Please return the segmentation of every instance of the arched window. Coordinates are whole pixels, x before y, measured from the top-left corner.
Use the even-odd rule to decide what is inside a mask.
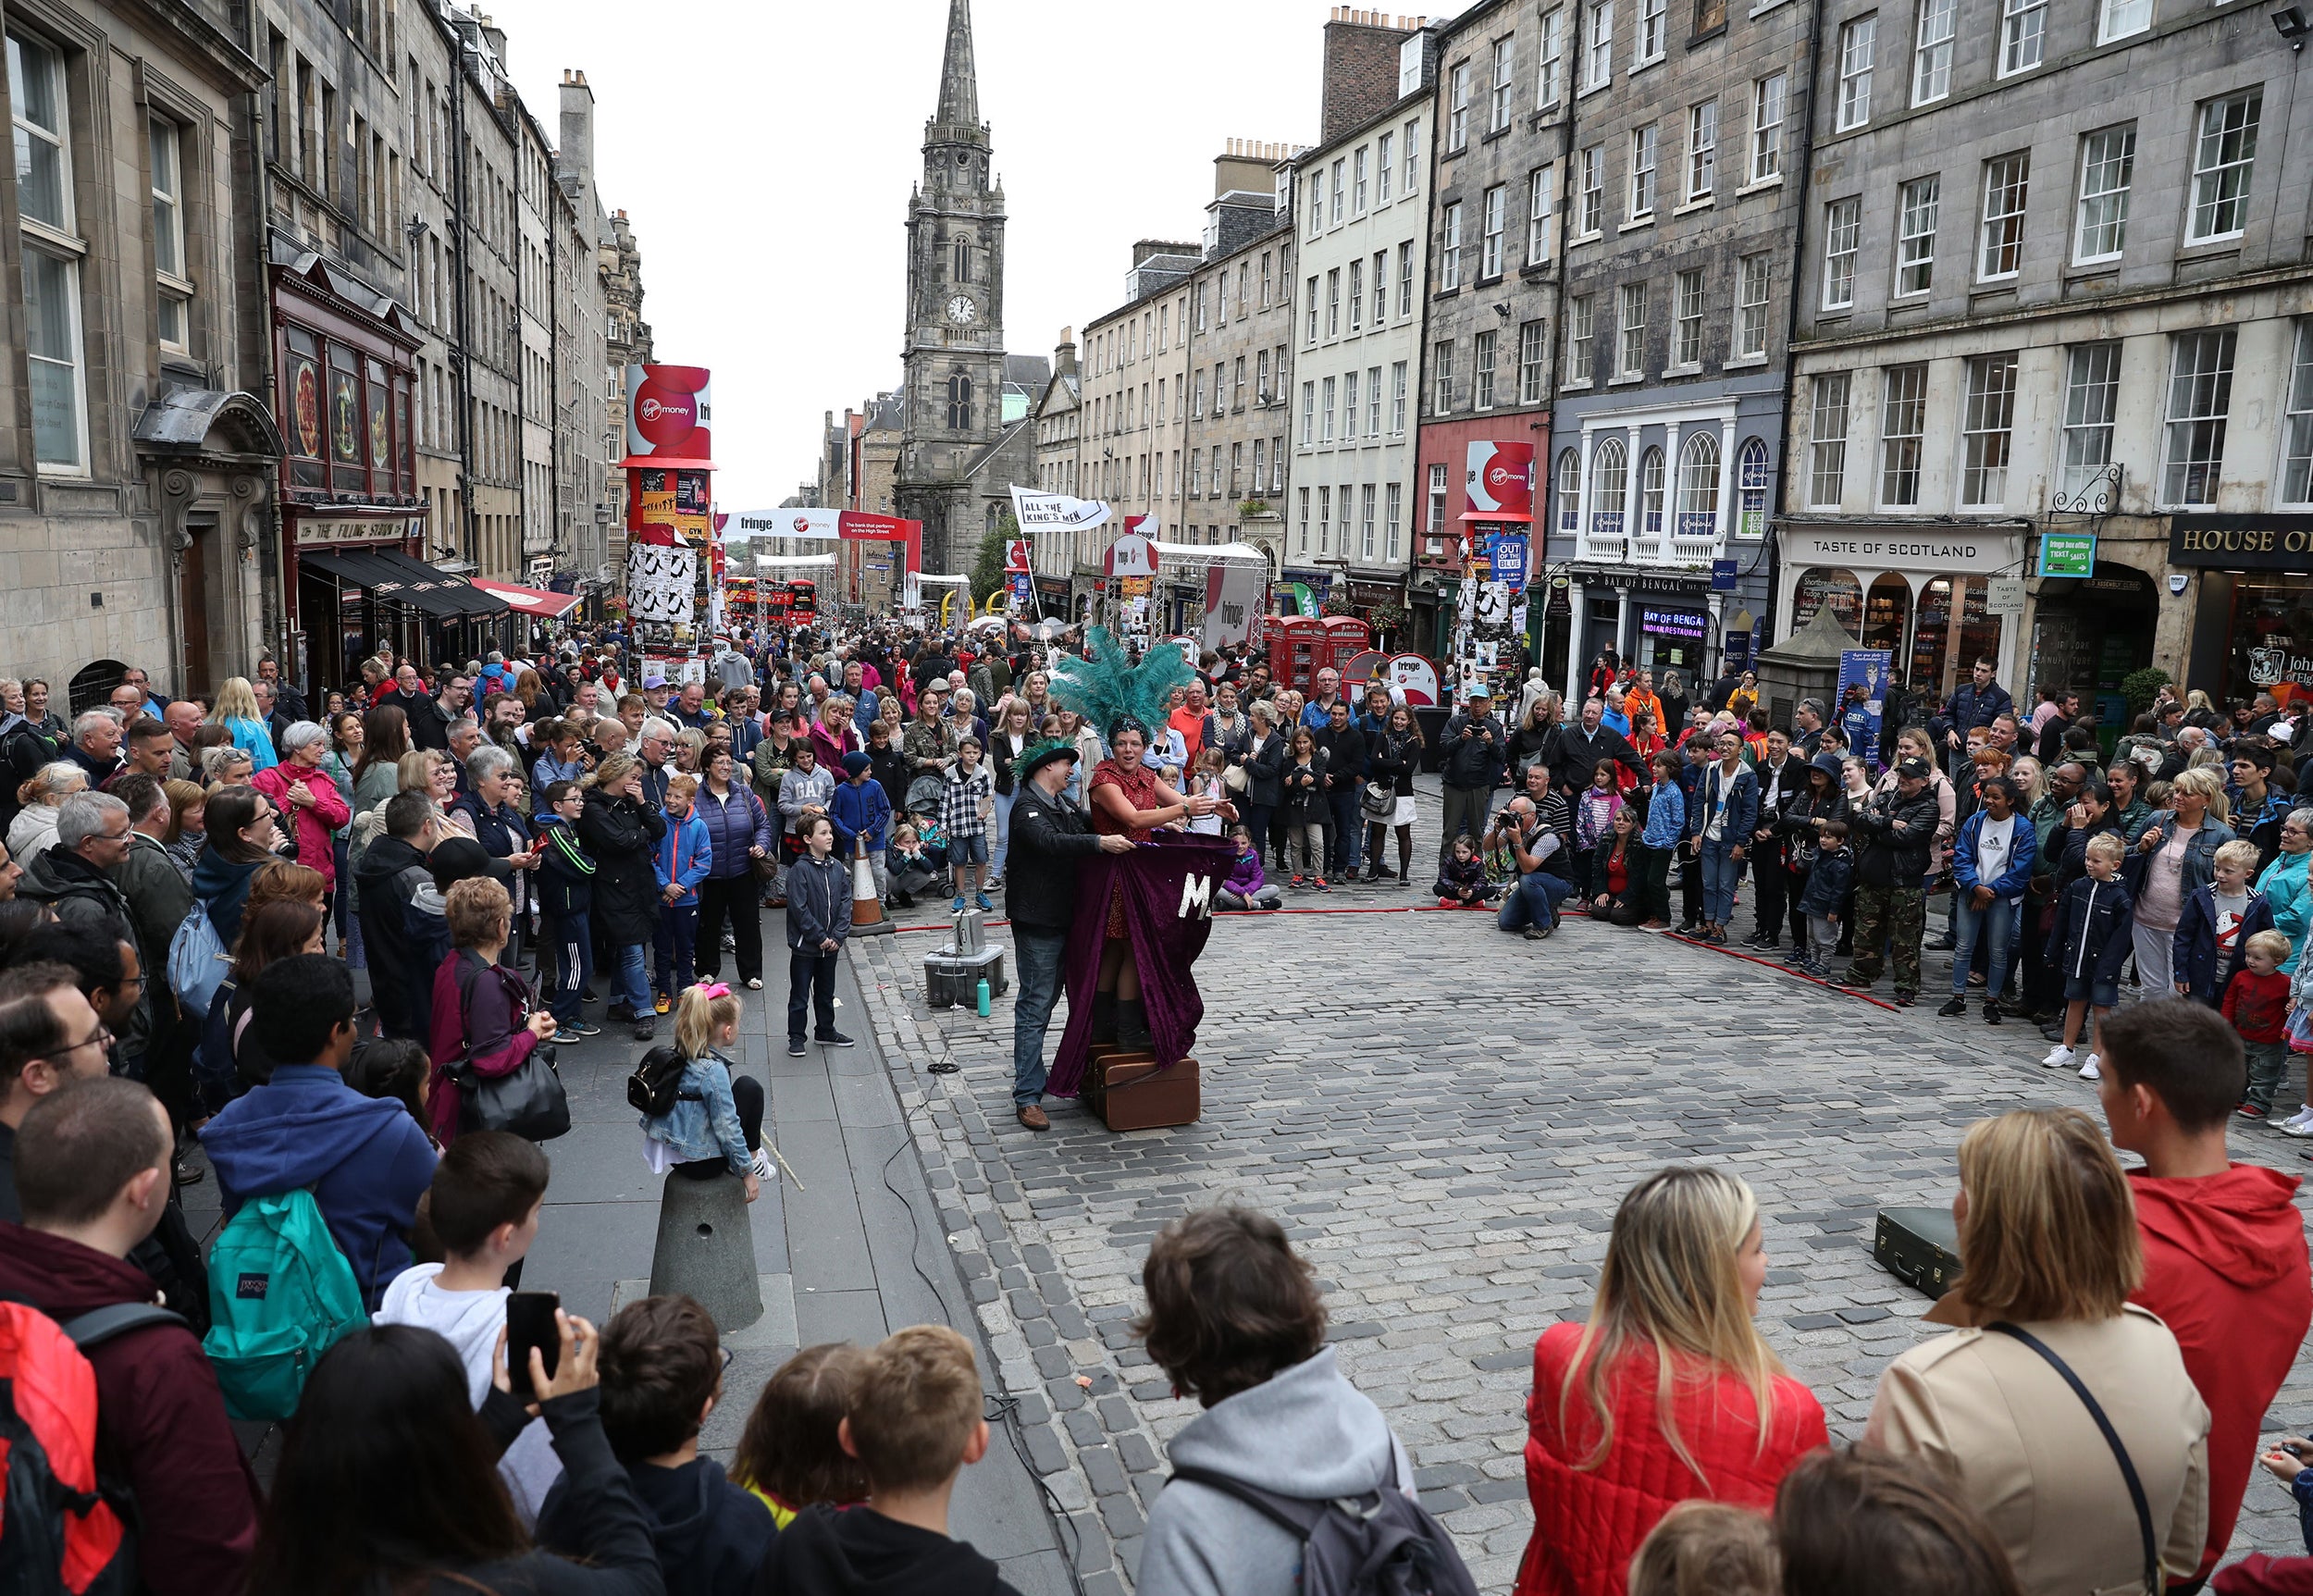
[[[1641,530],[1643,537],[1658,538],[1663,531],[1664,501],[1664,454],[1660,447],[1650,447],[1642,453],[1639,471]]]
[[[1739,522],[1737,530],[1742,537],[1763,536],[1765,526],[1769,470],[1767,446],[1756,436],[1745,439],[1738,452]]]
[[[946,385],[947,414],[947,428],[956,431],[969,431],[972,429],[972,384],[969,376],[959,371],[949,378]]]
[[[971,240],[968,237],[959,237],[953,242],[953,278],[959,284],[971,281]]]
[[[1617,537],[1623,532],[1624,509],[1627,482],[1627,463],[1626,446],[1620,439],[1609,438],[1597,446],[1592,456],[1590,489],[1590,530],[1594,537]]]
[[[1677,492],[1677,518],[1675,534],[1683,537],[1709,537],[1715,531],[1720,485],[1720,448],[1717,434],[1703,429],[1691,433],[1681,450]]]
[[[1572,447],[1562,451],[1557,458],[1556,472],[1559,530],[1569,535],[1577,534],[1579,529],[1580,485],[1580,467],[1578,454]]]

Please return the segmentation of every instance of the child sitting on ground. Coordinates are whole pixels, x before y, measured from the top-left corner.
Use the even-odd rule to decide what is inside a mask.
[[[2289,957],[2290,944],[2286,934],[2269,928],[2247,937],[2244,965],[2227,984],[2220,1007],[2223,1016],[2241,1037],[2246,1062],[2246,1086],[2238,1111],[2245,1118],[2260,1119],[2267,1115],[2287,1072],[2289,1047],[2287,1027],[2291,1010],[2292,981],[2278,969]],[[2313,1090],[2307,1090],[2307,1103],[2313,1103]]]
[[[699,1303],[686,1295],[658,1295],[627,1305],[603,1328],[598,1351],[601,1429],[627,1476],[649,1527],[667,1590],[693,1596],[747,1596],[777,1528],[765,1503],[727,1479],[720,1464],[699,1455],[699,1431],[720,1398],[724,1356],[715,1323]],[[538,1518],[538,1541],[547,1548],[573,1556],[588,1544],[588,1528],[569,1491],[559,1487],[549,1494]]]
[[[771,1174],[770,1161],[759,1148],[765,1099],[762,1083],[736,1072],[719,1049],[737,1046],[741,1000],[723,983],[694,984],[683,992],[675,1007],[675,1048],[683,1062],[676,1099],[665,1116],[643,1115],[640,1123],[646,1138],[646,1156],[654,1175],[672,1168],[689,1179],[713,1179],[726,1171],[743,1181],[749,1204],[760,1195],[760,1177]],[[648,1071],[665,1055],[654,1048],[638,1068]]]
[[[440,1157],[425,1200],[427,1218],[445,1256],[441,1263],[419,1263],[401,1272],[387,1288],[375,1324],[419,1326],[439,1332],[457,1351],[466,1371],[470,1400],[478,1412],[491,1386],[493,1356],[505,1329],[508,1271],[523,1259],[537,1236],[550,1168],[536,1144],[505,1132],[475,1131],[459,1135]],[[562,1467],[542,1420],[533,1419],[499,1460],[499,1472],[525,1526],[533,1524]]]
[[[1441,908],[1475,908],[1483,906],[1495,896],[1495,890],[1488,879],[1485,864],[1478,855],[1476,843],[1465,833],[1454,837],[1452,855],[1432,888]]]
[[[932,858],[914,824],[903,823],[893,832],[887,861],[893,908],[909,909],[915,907],[916,895],[939,883],[941,865]]]
[[[770,1546],[757,1588],[761,1596],[827,1596],[833,1592],[875,1592],[877,1596],[947,1596],[968,1590],[982,1596],[1018,1596],[992,1562],[969,1544],[947,1537],[949,1501],[961,1468],[984,1457],[989,1442],[982,1384],[969,1342],[952,1328],[921,1325],[898,1330],[868,1354],[838,1434],[845,1451],[858,1461],[869,1485],[864,1506],[841,1512],[823,1503],[801,1511]],[[872,1585],[861,1570],[874,1570]]]
[[[2133,949],[2134,899],[2127,886],[2117,877],[2127,850],[2120,835],[2101,832],[2085,844],[2085,874],[2067,886],[2061,896],[2044,958],[2062,972],[2067,1007],[2063,1038],[2041,1061],[2049,1068],[2062,1068],[2073,1060],[2088,1008],[2095,1008],[2098,1021],[2117,1004],[2119,973]],[[2085,1080],[2101,1079],[2093,1046],[2078,1073]]]
[[[839,1430],[865,1362],[865,1355],[847,1342],[832,1342],[803,1349],[779,1367],[761,1392],[739,1441],[731,1471],[732,1478],[762,1502],[783,1531],[803,1509],[820,1502],[844,1507],[863,1500],[869,1488],[857,1460],[842,1448]]]
[[[1239,824],[1231,835],[1238,851],[1231,872],[1216,894],[1216,907],[1233,910],[1279,909],[1282,898],[1281,889],[1268,883],[1258,853],[1252,847],[1249,828]],[[1216,754],[1218,750],[1207,749],[1205,754]]]

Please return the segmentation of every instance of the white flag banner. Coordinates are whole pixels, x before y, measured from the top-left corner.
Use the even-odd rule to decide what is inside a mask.
[[[689,549],[637,545],[630,547],[627,569],[627,596],[631,619],[640,623],[682,624],[694,620],[697,552]]]
[[[1081,500],[1052,492],[1013,487],[1009,489],[1019,527],[1026,534],[1042,529],[1067,530],[1096,526],[1110,519],[1112,508],[1107,502]]]

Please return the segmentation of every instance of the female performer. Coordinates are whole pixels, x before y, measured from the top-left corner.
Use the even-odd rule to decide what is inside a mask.
[[[1149,742],[1149,730],[1129,714],[1113,720],[1107,734],[1113,753],[1095,767],[1090,788],[1093,828],[1097,835],[1121,835],[1137,843],[1147,841],[1156,828],[1184,829],[1188,819],[1217,813],[1234,821],[1234,806],[1202,797],[1184,797],[1142,762]],[[1094,1008],[1094,1040],[1114,1040],[1128,1048],[1145,1048],[1153,1044],[1126,925],[1121,884],[1111,887]]]

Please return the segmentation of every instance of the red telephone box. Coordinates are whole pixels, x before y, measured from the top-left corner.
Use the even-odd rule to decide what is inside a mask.
[[[1312,690],[1317,672],[1326,665],[1329,642],[1324,621],[1315,617],[1271,617],[1267,624],[1272,680],[1277,684],[1305,694]]]
[[[1372,648],[1371,634],[1367,624],[1354,616],[1327,616],[1319,623],[1325,633],[1324,656],[1317,668],[1330,668],[1345,675],[1345,667],[1353,657]]]

